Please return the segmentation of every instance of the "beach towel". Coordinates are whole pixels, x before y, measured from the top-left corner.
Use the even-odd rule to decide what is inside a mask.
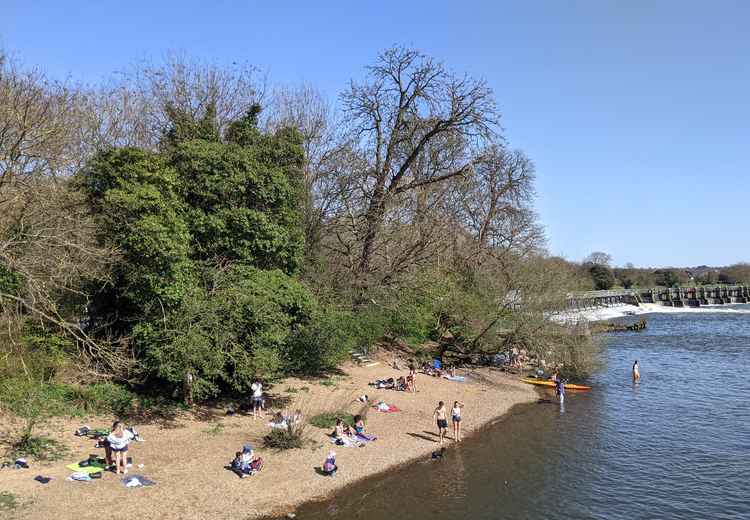
[[[382,403],[378,405],[377,405],[373,407],[375,409],[380,412],[385,413],[389,413],[398,412],[401,410],[394,405],[388,405],[384,403]],[[386,406],[381,406],[381,405],[385,405]]]
[[[345,436],[339,439],[333,436],[329,436],[330,442],[336,445],[348,448],[362,447],[364,445],[361,441],[353,439],[349,436]]]
[[[275,429],[287,429],[289,424],[285,421],[282,422],[270,422],[269,421],[268,426]]]
[[[106,468],[105,464],[93,460],[89,461],[89,465],[83,467],[76,463],[67,465],[66,468],[78,473],[82,473],[89,474],[104,471]]]
[[[369,442],[377,440],[377,436],[369,434],[363,433],[357,433],[356,438],[360,441],[365,442]]]
[[[466,376],[452,376],[448,375],[443,377],[446,377],[444,378],[453,381],[460,382],[464,382],[466,378],[464,377]]]
[[[155,482],[147,478],[140,475],[131,475],[133,476],[128,476],[122,479],[123,486],[131,488],[133,487],[150,486],[155,485]]]
[[[91,479],[90,475],[88,473],[82,472],[74,472],[68,477],[67,478],[68,481],[90,481]]]

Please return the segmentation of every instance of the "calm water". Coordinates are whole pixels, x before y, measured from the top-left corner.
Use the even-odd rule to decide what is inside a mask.
[[[711,313],[705,314],[650,315],[647,332],[611,334],[605,356],[606,366],[591,379],[596,390],[586,394],[567,394],[564,412],[555,404],[527,405],[454,449],[440,462],[425,461],[351,487],[326,503],[308,505],[298,511],[300,520],[325,519],[391,520],[396,519],[603,519],[750,519],[750,314]],[[638,386],[630,382],[630,369],[634,359],[640,360],[642,379]],[[736,309],[750,312],[747,305]]]

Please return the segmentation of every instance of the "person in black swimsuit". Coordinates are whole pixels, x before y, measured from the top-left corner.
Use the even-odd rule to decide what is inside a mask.
[[[447,420],[447,414],[444,402],[440,401],[437,408],[435,410],[433,416],[436,420],[438,431],[439,441],[442,446],[448,425]]]

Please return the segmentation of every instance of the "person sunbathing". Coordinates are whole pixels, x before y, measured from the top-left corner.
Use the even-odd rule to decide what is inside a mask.
[[[399,391],[405,391],[407,386],[407,384],[406,379],[402,376],[400,377],[399,377],[396,384],[395,389]]]

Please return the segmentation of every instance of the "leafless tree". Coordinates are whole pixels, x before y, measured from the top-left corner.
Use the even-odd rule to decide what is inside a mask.
[[[474,163],[473,145],[496,137],[499,118],[491,91],[484,82],[450,73],[442,65],[414,50],[397,47],[383,52],[375,65],[368,67],[368,80],[363,83],[353,82],[341,99],[351,142],[365,164],[366,170],[352,173],[358,177],[362,200],[361,227],[359,238],[361,245],[357,262],[357,271],[362,274],[370,273],[380,230],[391,202],[397,196],[425,186],[442,182],[469,173]],[[427,155],[429,165],[418,170],[417,165]],[[439,144],[448,142],[460,145],[452,149]]]
[[[583,264],[589,264],[606,266],[610,266],[612,261],[612,256],[606,252],[596,251],[587,256],[583,261]]]
[[[0,310],[6,320],[31,318],[63,330],[78,342],[83,356],[96,354],[99,359],[122,365],[123,359],[106,346],[91,340],[84,331],[81,321],[86,304],[86,293],[81,286],[86,283],[104,283],[108,275],[107,267],[115,252],[96,246],[94,223],[81,196],[70,188],[70,178],[85,158],[79,155],[79,130],[83,114],[80,91],[76,88],[49,80],[37,69],[26,70],[13,61],[5,60],[0,69],[0,266],[23,280],[23,292],[16,293],[0,289]]]

